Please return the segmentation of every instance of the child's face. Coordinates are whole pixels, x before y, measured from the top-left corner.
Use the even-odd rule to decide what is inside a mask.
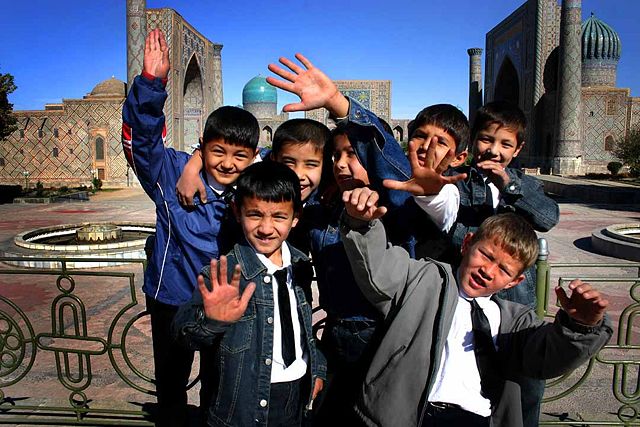
[[[417,150],[418,162],[421,167],[425,166],[427,150],[432,139],[435,136],[438,140],[436,148],[436,167],[441,162],[450,150],[456,153],[456,143],[454,137],[450,135],[447,131],[442,128],[432,124],[426,124],[416,129],[411,138],[417,146]]]
[[[523,263],[509,254],[498,244],[494,240],[484,239],[471,244],[472,233],[468,233],[464,239],[462,247],[462,259],[459,269],[459,285],[467,296],[472,297],[489,296],[503,289],[507,289],[520,283],[525,278],[521,272],[523,268]]]
[[[215,139],[204,144],[202,152],[204,167],[208,173],[212,175],[217,182],[223,185],[229,185],[235,182],[241,172],[252,163],[257,152],[249,148],[228,143],[222,139]]]
[[[484,161],[489,161],[498,163],[505,169],[513,158],[517,156],[522,148],[524,143],[519,146],[517,144],[517,133],[513,130],[495,123],[494,123],[477,133],[474,143],[474,155],[477,163]]]
[[[301,144],[297,143],[289,143],[285,142],[280,152],[274,156],[274,160],[287,166],[294,171],[300,180],[301,198],[303,203],[319,185],[321,180],[323,161],[323,155],[322,150],[318,150],[314,144],[310,142]]]
[[[359,161],[355,152],[351,145],[347,135],[338,135],[334,137],[333,172],[337,183],[341,191],[349,190],[360,187],[363,187],[370,184],[367,172]]]
[[[276,265],[282,266],[281,246],[288,236],[290,231],[297,223],[298,219],[295,213],[292,201],[272,202],[252,197],[246,197],[239,209],[235,207],[235,213],[247,240],[256,251],[264,255]]]

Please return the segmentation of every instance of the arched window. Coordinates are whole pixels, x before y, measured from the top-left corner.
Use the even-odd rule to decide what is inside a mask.
[[[52,150],[52,156],[55,158],[57,158],[59,154],[59,151],[57,147],[54,147]]]
[[[615,143],[614,138],[610,135],[606,137],[604,143],[604,150],[610,152],[614,150],[615,148]]]
[[[95,143],[95,159],[98,160],[104,160],[104,139],[100,136],[96,138]]]
[[[616,100],[614,99],[608,99],[606,102],[606,114],[609,115],[615,115],[616,113]]]

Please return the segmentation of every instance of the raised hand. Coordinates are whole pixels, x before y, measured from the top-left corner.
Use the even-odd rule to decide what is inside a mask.
[[[379,197],[378,193],[367,187],[362,187],[343,192],[342,199],[345,204],[345,208],[349,216],[365,221],[370,221],[382,217],[387,211],[387,207],[378,207],[377,204]]]
[[[451,162],[455,159],[455,153],[451,148],[446,155],[438,165],[436,149],[438,137],[434,136],[429,143],[423,165],[419,161],[417,152],[419,148],[415,140],[410,140],[408,154],[412,172],[412,178],[407,181],[383,180],[383,185],[388,189],[406,191],[417,196],[431,195],[436,194],[447,184],[453,184],[466,178],[466,174],[460,174],[453,176],[443,176],[442,174],[448,167]]]
[[[145,44],[143,66],[143,70],[147,73],[157,78],[163,79],[167,78],[170,68],[169,51],[165,37],[161,30],[156,28],[149,33],[146,39]]]
[[[215,259],[211,260],[210,267],[210,278],[211,290],[208,289],[202,275],[198,275],[198,287],[202,297],[205,315],[207,318],[224,322],[234,322],[241,318],[245,311],[249,301],[255,290],[256,286],[253,282],[249,283],[242,294],[240,296],[239,286],[241,271],[239,265],[236,265],[230,283],[228,283],[227,276],[227,257],[221,256],[219,264]]]
[[[486,175],[487,179],[491,182],[501,191],[505,189],[510,180],[510,179],[505,170],[500,163],[490,160],[485,160],[477,163],[477,169],[481,171]]]
[[[283,107],[284,112],[306,111],[324,107],[334,116],[339,117],[347,116],[349,109],[349,102],[339,91],[337,87],[330,78],[317,68],[305,57],[298,52],[295,56],[305,68],[282,56],[278,61],[292,71],[286,70],[275,64],[269,64],[268,69],[279,76],[284,80],[273,77],[267,77],[267,82],[276,87],[295,94],[300,98],[300,102],[288,104]]]
[[[602,320],[605,310],[609,303],[596,289],[578,279],[575,279],[569,283],[569,288],[572,292],[570,298],[566,293],[564,289],[559,286],[555,288],[556,295],[560,304],[567,314],[580,324],[593,326],[597,324]]]

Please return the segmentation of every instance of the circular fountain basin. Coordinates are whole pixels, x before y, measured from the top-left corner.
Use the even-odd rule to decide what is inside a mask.
[[[144,247],[147,237],[155,233],[155,224],[149,223],[119,222],[68,224],[42,228],[31,230],[18,234],[14,239],[15,248],[6,251],[1,255],[9,257],[18,257],[22,259],[3,261],[8,264],[23,267],[40,268],[62,268],[58,258],[107,258],[130,259],[145,259]],[[67,261],[66,267],[71,269],[78,268],[91,268],[125,264],[125,262],[109,261],[78,261]],[[31,261],[27,258],[45,258]]]
[[[603,229],[599,229],[594,231],[591,238],[592,246],[600,253],[618,258],[634,261],[640,261],[640,223],[629,223],[625,224],[614,224]]]

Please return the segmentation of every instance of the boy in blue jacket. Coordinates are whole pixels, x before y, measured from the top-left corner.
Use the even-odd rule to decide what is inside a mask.
[[[143,289],[151,319],[156,385],[159,412],[157,425],[177,426],[185,424],[187,417],[187,399],[186,388],[194,355],[193,351],[184,348],[171,338],[170,326],[179,306],[191,298],[200,268],[235,243],[233,236],[225,234],[235,228],[227,211],[227,190],[255,157],[259,133],[258,122],[250,113],[235,107],[222,107],[213,112],[207,120],[201,143],[203,162],[203,178],[206,183],[207,203],[202,203],[194,209],[186,210],[181,207],[175,194],[175,185],[190,155],[164,146],[166,132],[163,108],[167,95],[165,88],[170,67],[168,46],[161,31],[157,29],[150,32],[146,40],[142,75],[135,79],[123,107],[123,149],[128,162],[146,192],[156,205],[156,233],[151,257],[145,273]],[[211,392],[207,380],[206,365],[201,364],[201,406],[206,406]]]

